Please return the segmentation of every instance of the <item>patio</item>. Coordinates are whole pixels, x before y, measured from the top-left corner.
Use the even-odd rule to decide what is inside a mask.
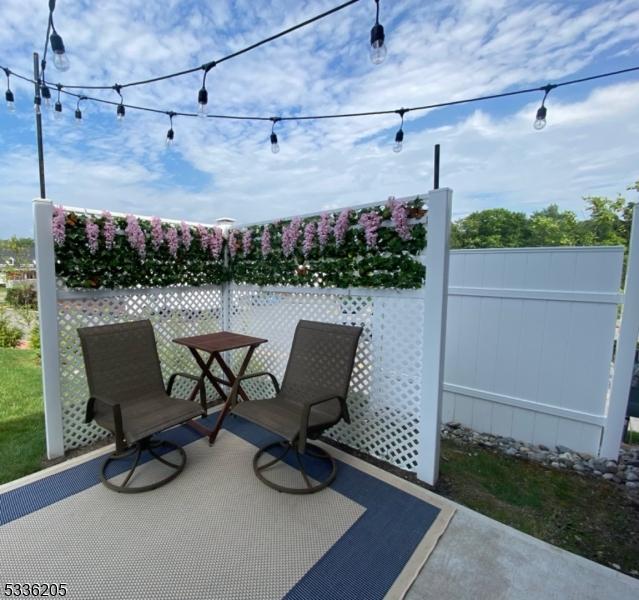
[[[633,598],[639,591],[639,581],[544,543],[437,496],[331,447],[339,462],[340,474],[332,489],[306,497],[280,494],[259,483],[249,467],[255,445],[261,445],[269,435],[239,418],[230,417],[213,448],[186,426],[168,432],[169,437],[184,444],[190,460],[184,473],[171,484],[140,497],[114,494],[97,483],[98,465],[111,448],[102,448],[0,488],[3,524],[0,528],[0,544],[10,551],[3,556],[3,580],[14,582],[55,582],[68,584],[67,598],[251,598],[400,598],[405,594],[409,600],[432,598]],[[146,463],[136,475],[143,482],[157,466]],[[279,474],[285,479],[295,474],[289,464]]]

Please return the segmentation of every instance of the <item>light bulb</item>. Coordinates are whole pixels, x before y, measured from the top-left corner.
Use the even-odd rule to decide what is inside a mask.
[[[197,112],[199,117],[206,118],[208,109],[208,93],[205,87],[202,87],[198,93],[198,110]]]
[[[385,43],[385,35],[383,26],[377,23],[371,30],[370,43],[370,58],[373,64],[379,64],[383,62],[387,54],[387,46]]]
[[[382,40],[371,45],[370,52],[370,58],[373,64],[381,64],[385,60],[387,53],[387,46]]]
[[[165,142],[166,143],[166,147],[168,148],[172,146],[174,142],[174,131],[172,128],[168,130]]]
[[[398,153],[402,151],[403,145],[404,133],[402,129],[401,129],[397,131],[395,138],[395,143],[393,147],[393,152]]]
[[[546,118],[547,110],[545,106],[541,106],[538,110],[536,115],[536,119],[533,125],[535,130],[542,130],[546,125]]]
[[[51,95],[50,90],[47,85],[43,85],[41,88],[41,95],[44,101],[44,104],[46,108],[51,108]]]
[[[79,126],[82,124],[82,113],[80,109],[76,109],[75,114],[75,123],[78,127]]]
[[[5,95],[6,101],[6,105],[9,112],[14,112],[15,110],[15,101],[13,92],[11,90],[7,90]]]
[[[122,123],[125,116],[125,108],[123,104],[119,104],[117,107],[117,111],[116,113],[117,119],[119,123]]]
[[[62,106],[61,102],[57,101],[55,104],[53,115],[54,119],[59,120],[62,118]]]
[[[271,142],[271,150],[273,154],[275,154],[279,153],[280,149],[277,136],[275,133],[272,133],[270,138]]]
[[[63,71],[67,71],[70,66],[69,60],[65,52],[65,47],[62,38],[55,30],[50,36],[51,48],[54,54],[53,62],[56,69]]]
[[[36,115],[40,115],[41,113],[41,100],[40,96],[35,96],[34,101],[34,111]]]
[[[54,53],[54,59],[53,57],[54,66],[60,71],[64,72],[68,71],[70,67],[70,63],[68,57],[66,53]]]

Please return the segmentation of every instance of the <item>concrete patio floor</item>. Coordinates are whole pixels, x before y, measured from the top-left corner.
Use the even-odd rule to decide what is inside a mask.
[[[465,600],[548,600],[593,599],[636,600],[639,596],[639,580],[633,578],[539,540],[457,504],[457,510],[444,534],[406,596],[406,600]]]

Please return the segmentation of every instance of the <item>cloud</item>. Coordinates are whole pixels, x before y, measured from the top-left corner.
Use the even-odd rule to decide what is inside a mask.
[[[85,104],[85,125],[80,131],[69,126],[74,105],[65,100],[65,121],[61,124],[45,119],[48,196],[60,203],[209,222],[222,214],[247,222],[427,191],[432,181],[432,143],[442,143],[442,183],[454,189],[455,214],[498,205],[531,211],[554,200],[567,208],[580,208],[582,194],[615,194],[636,178],[637,83],[608,81],[595,91],[555,90],[549,98],[548,128],[538,133],[530,125],[539,101],[529,97],[465,108],[407,114],[405,149],[399,156],[390,152],[398,116],[277,124],[282,152],[274,157],[269,150],[270,124],[175,118],[176,146],[168,155],[162,148],[169,118],[128,111],[123,127],[114,126],[114,108]],[[636,58],[639,46],[639,7],[634,0],[613,0],[591,3],[471,2],[400,0],[381,3],[390,51],[387,61],[374,69],[367,60],[367,37],[374,14],[366,1],[308,28],[213,69],[207,79],[211,112],[267,115],[355,111],[395,108],[492,93],[568,77],[584,70],[608,69],[610,57]],[[122,0],[98,3],[59,1],[55,24],[64,37],[73,66],[63,79],[72,82],[122,82],[206,62],[335,5],[331,2],[150,2]],[[0,236],[31,231],[29,201],[38,191],[29,105],[32,89],[16,80],[17,100],[23,111],[13,120],[0,116]],[[33,50],[41,45],[46,19],[40,0],[3,0],[4,27],[0,31],[0,61],[28,74]],[[126,101],[175,110],[194,111],[201,73],[124,91]],[[106,91],[98,94],[113,101],[115,93]]]

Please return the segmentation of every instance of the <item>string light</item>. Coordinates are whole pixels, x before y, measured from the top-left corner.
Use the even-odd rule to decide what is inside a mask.
[[[11,72],[8,68],[3,68],[7,79],[7,89],[5,93],[5,97],[7,109],[10,113],[15,111],[15,100],[14,95],[10,87],[10,76]]]
[[[44,100],[44,104],[46,108],[51,108],[51,93],[49,87],[45,84],[47,83],[42,83],[41,88],[41,96]]]
[[[173,145],[174,141],[173,118],[176,114],[173,112],[169,112],[166,114],[168,114],[170,121],[170,127],[168,131],[167,130],[166,141],[166,146],[167,148]]]
[[[57,100],[54,107],[54,114],[53,112],[54,119],[59,120],[62,118],[62,106],[60,98],[61,88],[61,87],[58,83],[57,89],[58,93],[57,98]]]
[[[62,37],[60,36],[55,28],[53,21],[53,14],[56,2],[55,0],[49,0],[49,25],[51,32],[49,39],[51,45],[51,49],[54,54],[54,65],[59,71],[66,72],[70,67],[70,63],[65,48]]]
[[[505,92],[423,105],[403,109],[393,109],[359,112],[271,117],[257,115],[207,114],[208,118],[243,121],[272,121],[274,126],[278,121],[302,121],[365,117],[381,115],[399,114],[401,110],[405,112],[423,111],[486,101],[534,93],[545,92],[544,101],[551,90],[558,88],[639,71],[639,65],[628,68],[601,73],[581,78],[564,81],[560,83]],[[76,98],[80,98],[101,104],[116,106],[118,118],[123,119],[125,112],[125,107],[135,110],[167,115],[169,111],[153,107],[125,104],[119,90],[124,86],[112,86],[108,89],[115,89],[120,95],[120,102],[82,95],[66,90],[64,85],[59,84],[61,93]],[[49,89],[42,80],[36,81],[0,65],[0,69],[7,71],[14,77],[30,83],[39,85],[44,97]],[[39,114],[41,106],[41,98],[38,94],[34,100],[34,110]],[[197,113],[175,111],[174,116],[197,117]],[[538,110],[540,119],[545,121],[546,113]],[[275,141],[278,152],[277,136],[275,135]],[[546,109],[543,100],[541,105]],[[50,90],[48,94],[50,99]]]
[[[401,122],[400,127],[395,136],[395,142],[392,150],[396,153],[401,153],[403,146],[404,133],[403,131],[404,115],[407,110],[403,108],[397,111],[401,118]]]
[[[121,93],[121,85],[116,84],[112,87],[120,97],[120,102],[117,106],[116,113],[117,121],[122,124],[126,112],[125,107],[123,101],[123,97]]]
[[[80,107],[80,102],[87,99],[85,96],[80,96],[77,101],[75,113],[75,121],[76,125],[80,126],[82,123],[83,116]]]
[[[545,127],[547,123],[546,119],[547,111],[545,104],[546,99],[551,90],[556,86],[549,84],[543,88],[544,94],[541,105],[538,109],[536,114],[536,118],[534,122],[533,126],[535,130],[541,130]]]
[[[203,118],[207,117],[208,107],[208,93],[206,87],[206,80],[208,73],[216,64],[215,62],[211,62],[206,64],[201,67],[204,71],[203,77],[202,86],[198,93],[198,108],[197,115]]]
[[[42,114],[41,113],[41,97],[37,94],[34,98],[34,111],[36,115]]]
[[[370,58],[373,64],[379,64],[383,62],[387,54],[387,46],[385,42],[385,38],[384,27],[379,22],[379,0],[375,0],[376,8],[376,16],[375,25],[372,27],[370,35]]]
[[[272,129],[270,137],[271,146],[271,150],[274,155],[280,152],[280,148],[278,142],[277,134],[275,134],[274,130],[275,124],[281,120],[279,117],[271,117],[272,125]]]

